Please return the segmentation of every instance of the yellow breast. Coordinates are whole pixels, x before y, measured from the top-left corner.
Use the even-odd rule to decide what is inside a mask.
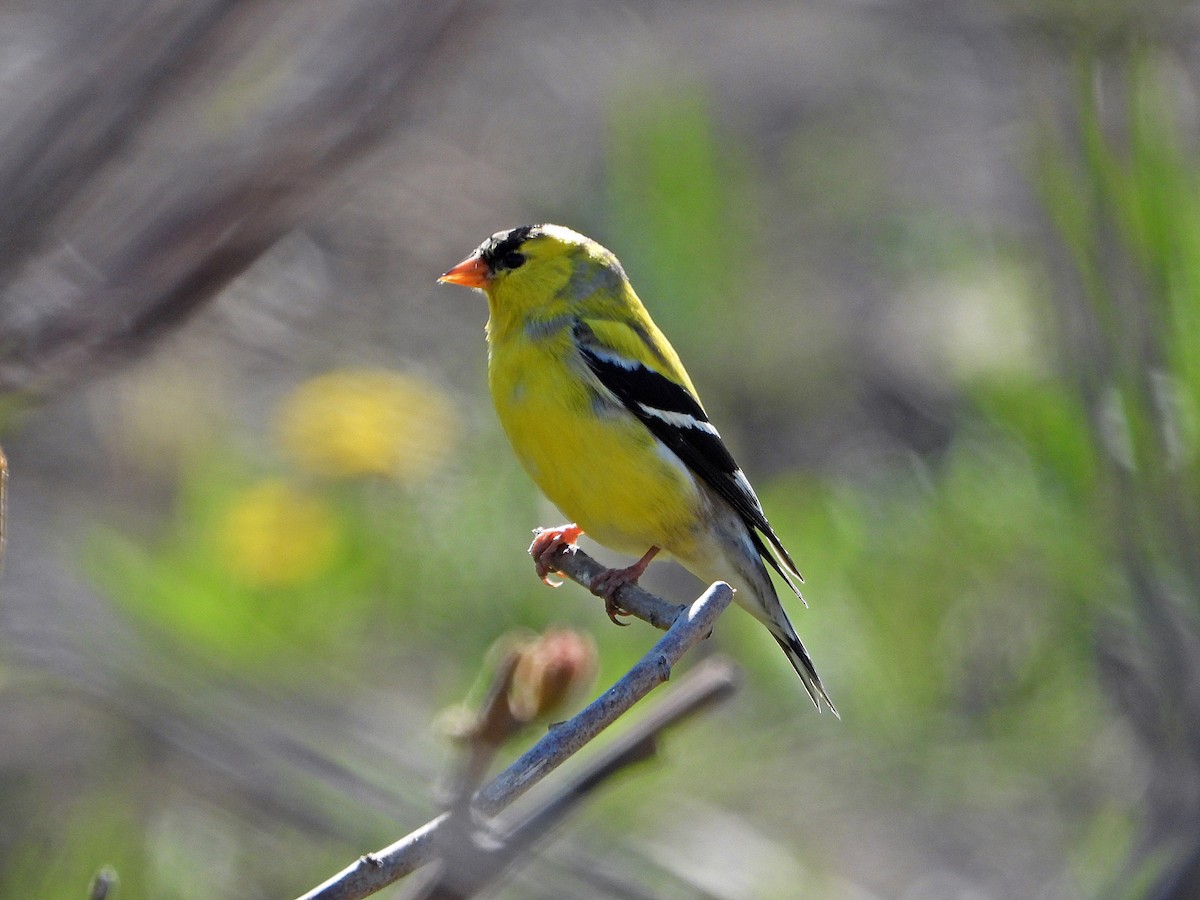
[[[489,384],[499,418],[523,466],[550,501],[598,542],[622,552],[639,555],[653,544],[671,553],[691,545],[702,497],[688,468],[623,407],[601,395],[572,365],[580,365],[565,331],[532,339],[523,335],[491,346],[489,357]]]

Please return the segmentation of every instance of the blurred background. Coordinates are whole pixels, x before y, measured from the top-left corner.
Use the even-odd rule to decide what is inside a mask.
[[[601,685],[611,682],[657,638],[644,624],[615,630],[581,588],[544,589],[524,552],[532,527],[558,520],[513,461],[486,397],[483,298],[433,282],[494,230],[544,220],[572,226],[613,249],[678,351],[806,577],[810,608],[791,611],[844,718],[817,715],[768,635],[737,609],[708,641],[748,670],[736,700],[676,733],[662,762],[628,773],[520,866],[498,897],[915,898],[1200,897],[1200,15],[1192,2],[987,0],[427,3],[383,0],[16,0],[0,7],[0,436],[11,467],[7,559],[0,586],[0,897],[81,898],[102,865],[119,873],[118,898],[292,897],[434,816],[451,750],[435,721],[487,678],[488,647],[511,629],[571,625],[598,641]],[[701,587],[673,565],[654,565],[645,583],[681,603]]]

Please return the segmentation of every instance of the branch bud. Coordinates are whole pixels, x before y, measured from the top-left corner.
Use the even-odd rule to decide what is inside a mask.
[[[513,720],[526,723],[553,715],[592,683],[597,670],[597,650],[591,638],[581,633],[565,629],[552,629],[517,649],[518,657],[508,693],[508,704]]]

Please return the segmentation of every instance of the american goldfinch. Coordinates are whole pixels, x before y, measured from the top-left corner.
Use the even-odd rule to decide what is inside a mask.
[[[488,300],[489,387],[500,420],[521,463],[546,496],[576,524],[540,531],[531,550],[545,580],[553,552],[585,531],[599,544],[641,558],[629,568],[608,570],[590,586],[615,610],[614,593],[623,584],[637,580],[656,553],[664,551],[705,582],[724,580],[736,589],[735,600],[765,625],[789,659],[819,711],[823,703],[838,715],[780,602],[764,561],[775,569],[798,598],[800,573],[766,518],[756,494],[711,423],[679,358],[638,298],[616,256],[596,242],[562,226],[544,224],[499,231],[438,280],[481,290]]]

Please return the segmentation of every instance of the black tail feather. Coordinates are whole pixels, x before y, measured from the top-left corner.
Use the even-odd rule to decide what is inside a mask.
[[[806,690],[820,712],[822,708],[822,700],[837,719],[840,715],[826,692],[816,671],[813,662],[798,637],[791,635],[782,635],[771,632],[798,674]]]

